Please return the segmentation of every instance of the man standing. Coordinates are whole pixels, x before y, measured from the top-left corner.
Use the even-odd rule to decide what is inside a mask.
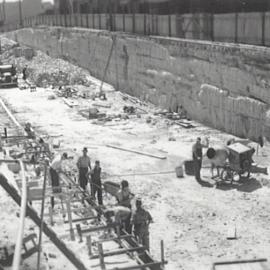
[[[68,158],[67,153],[63,153],[61,157],[58,156],[52,161],[49,172],[50,172],[51,181],[52,187],[52,192],[55,193],[61,193],[61,189],[59,179],[59,173],[64,170],[63,169],[62,166],[62,162]],[[51,200],[52,210],[54,207],[54,196],[51,196]]]
[[[88,180],[87,176],[88,172],[88,167],[91,171],[91,162],[89,157],[87,154],[88,151],[86,147],[84,147],[83,150],[83,155],[80,157],[79,158],[77,162],[77,166],[79,171],[79,184],[81,188],[85,191],[86,189],[87,184]]]
[[[209,147],[207,146],[209,145],[204,145],[201,143],[201,139],[202,138],[198,137],[196,142],[192,147],[192,157],[194,162],[194,166],[195,176],[196,180],[200,182],[201,180],[200,172],[202,164],[202,157],[203,153],[202,148],[205,147]],[[208,140],[207,139],[207,144],[208,144]]]
[[[102,195],[101,177],[101,170],[100,163],[97,159],[97,161],[95,161],[95,165],[93,170],[91,172],[91,195],[95,198],[97,192],[98,204],[101,205],[103,204]]]
[[[152,218],[149,212],[144,209],[143,208],[141,199],[137,199],[136,202],[136,210],[132,217],[132,221],[131,222],[134,227],[134,233],[137,238],[138,238],[139,242],[140,243],[149,251],[150,246],[149,235],[149,224],[153,222]]]
[[[24,82],[27,78],[27,66],[25,66],[22,71],[23,77]]]

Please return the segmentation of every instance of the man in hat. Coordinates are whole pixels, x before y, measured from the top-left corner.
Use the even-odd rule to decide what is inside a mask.
[[[137,199],[136,202],[136,210],[132,217],[131,223],[134,227],[134,233],[137,238],[138,238],[140,244],[141,243],[148,251],[150,247],[149,234],[149,224],[153,222],[153,220],[149,212],[144,209],[143,208],[141,199]]]
[[[51,179],[52,189],[53,193],[60,193],[61,191],[60,183],[59,178],[59,173],[63,171],[62,165],[63,161],[68,159],[68,157],[67,153],[64,153],[60,156],[56,156],[53,160],[50,166],[50,168],[49,170]],[[54,207],[54,196],[51,196],[51,203],[53,209]]]
[[[79,171],[79,183],[80,187],[84,190],[86,190],[86,188],[88,181],[87,174],[88,176],[88,172],[89,168],[91,171],[91,163],[90,158],[87,154],[88,151],[86,147],[84,147],[83,150],[83,155],[79,157],[79,158],[77,162],[77,166]]]

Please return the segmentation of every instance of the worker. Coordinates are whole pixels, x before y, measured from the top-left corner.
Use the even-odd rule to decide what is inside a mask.
[[[192,147],[192,156],[194,164],[195,178],[199,183],[201,180],[200,172],[202,164],[202,157],[203,153],[202,148],[205,147],[207,148],[209,144],[208,138],[207,141],[207,145],[202,144],[201,142],[201,138],[199,137],[198,137],[195,144]]]
[[[121,206],[117,205],[119,206],[106,207],[106,209],[104,213],[104,216],[108,225],[113,223],[114,222],[121,227],[120,228],[120,229],[124,228],[127,219],[130,218],[131,214],[131,209],[127,208],[128,207]],[[109,228],[109,232],[110,234],[110,230]]]
[[[38,142],[40,146],[40,151],[42,152],[49,157],[51,157],[51,151],[52,153],[51,149],[52,151],[50,144],[46,142],[45,142],[43,138],[40,138],[38,141]]]
[[[27,134],[27,137],[31,139],[35,139],[36,137],[35,132],[31,125],[32,124],[28,122],[25,124],[25,128],[24,129]]]
[[[134,194],[131,193],[129,189],[129,185],[128,181],[124,180],[121,183],[121,188],[117,193],[117,195],[118,205],[126,207],[130,209],[131,209],[131,201],[134,197]],[[131,232],[132,229],[130,224],[131,214],[130,215],[125,221],[125,228],[128,233],[132,233]]]
[[[77,162],[77,166],[79,171],[79,184],[81,188],[82,188],[85,192],[88,181],[88,172],[89,168],[91,171],[91,162],[90,158],[87,154],[88,151],[86,147],[84,147],[83,150],[83,155],[80,157],[79,158]]]
[[[61,191],[60,183],[59,178],[59,173],[63,171],[62,163],[63,161],[68,159],[68,157],[67,153],[64,153],[60,156],[56,156],[53,160],[50,166],[50,171],[49,169],[51,180],[52,189],[53,193],[60,193]],[[51,202],[52,210],[54,207],[54,196],[51,196]]]
[[[27,78],[27,66],[25,66],[22,71],[23,77],[24,82]]]
[[[92,171],[91,172],[91,195],[95,198],[96,194],[97,194],[98,204],[101,205],[103,204],[102,193],[101,176],[101,172],[100,161],[96,160],[98,161],[95,161],[95,165]]]
[[[142,244],[149,251],[150,246],[149,235],[149,224],[153,222],[153,220],[149,212],[144,209],[143,208],[141,199],[137,199],[136,202],[136,210],[132,217],[131,223],[134,227],[134,233],[140,244]]]

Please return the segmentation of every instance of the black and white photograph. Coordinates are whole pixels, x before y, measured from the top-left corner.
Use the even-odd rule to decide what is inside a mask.
[[[0,0],[0,270],[270,270],[270,0]]]

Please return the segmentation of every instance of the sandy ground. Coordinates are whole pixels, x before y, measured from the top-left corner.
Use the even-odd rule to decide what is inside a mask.
[[[165,242],[165,254],[168,261],[167,270],[183,269],[187,270],[198,269],[210,269],[213,262],[233,259],[268,258],[270,250],[269,206],[270,200],[269,180],[267,176],[255,175],[249,180],[239,184],[215,186],[210,178],[209,169],[203,169],[202,174],[206,184],[201,185],[192,177],[177,178],[174,172],[175,167],[183,161],[191,157],[191,146],[197,136],[210,136],[210,145],[222,144],[232,136],[199,124],[193,129],[185,129],[178,126],[168,126],[165,120],[155,115],[156,124],[146,123],[146,119],[149,115],[143,115],[139,118],[109,122],[104,125],[96,125],[79,114],[78,109],[90,107],[91,101],[78,100],[80,107],[71,108],[66,105],[61,98],[48,101],[48,96],[52,94],[52,90],[38,89],[36,93],[28,90],[6,89],[0,91],[0,95],[9,105],[17,119],[21,122],[31,122],[39,134],[60,135],[57,139],[61,140],[61,149],[68,152],[75,157],[81,153],[82,147],[88,146],[92,161],[99,159],[107,180],[119,182],[123,179],[127,179],[130,183],[131,189],[134,193],[142,198],[145,208],[151,212],[154,222],[151,226],[151,252],[156,259],[160,259],[160,248],[159,243],[162,238]],[[1,231],[6,230],[8,234],[14,234],[16,226],[8,227],[11,221],[10,214],[19,209],[1,192],[0,200],[1,204],[0,218],[6,222],[1,222]],[[113,144],[166,156],[168,159],[162,160],[108,148],[105,144]],[[110,92],[108,96],[108,101],[104,102],[112,106],[110,110],[114,112],[122,111],[123,102],[118,92]],[[268,167],[270,149],[267,145],[264,150],[264,156],[261,152],[254,158]],[[227,232],[231,226],[235,226],[237,230],[237,240],[227,240]],[[170,172],[172,173],[140,176],[114,176],[121,175],[159,172]],[[52,261],[53,269],[62,269],[59,264]],[[74,269],[67,263],[64,269]],[[168,141],[171,136],[175,137],[177,141]],[[45,248],[53,246],[46,241]]]

